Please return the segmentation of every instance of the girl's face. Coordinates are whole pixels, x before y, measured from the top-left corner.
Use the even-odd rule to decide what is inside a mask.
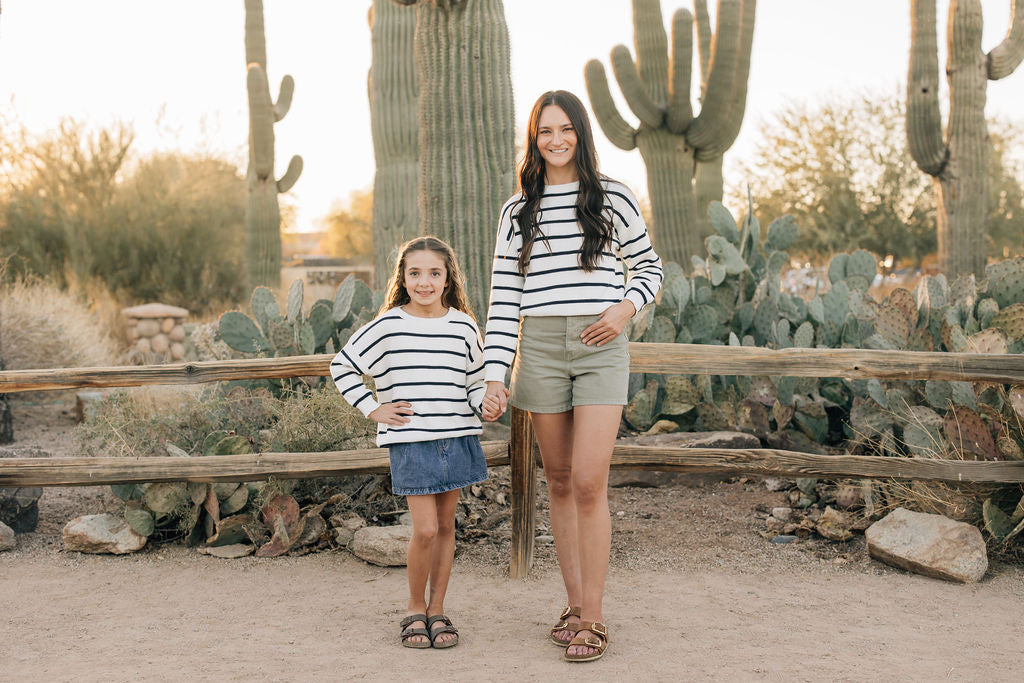
[[[446,286],[448,273],[443,256],[428,249],[421,249],[406,254],[403,276],[403,284],[411,300],[407,307],[407,313],[424,317],[434,317],[442,315],[445,309],[442,299]]]
[[[545,175],[549,184],[572,182],[579,179],[575,164],[575,157],[577,141],[577,133],[565,111],[557,105],[551,104],[543,108],[538,120],[537,147],[545,163]]]

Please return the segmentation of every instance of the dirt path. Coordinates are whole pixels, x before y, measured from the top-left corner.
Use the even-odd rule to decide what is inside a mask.
[[[603,661],[581,665],[565,664],[545,633],[563,605],[560,583],[551,545],[538,545],[536,567],[528,580],[507,579],[508,541],[460,545],[447,609],[462,631],[464,641],[452,651],[410,650],[399,647],[396,634],[406,595],[405,570],[371,567],[343,551],[270,559],[218,560],[175,545],[148,549],[126,558],[63,553],[59,529],[73,516],[101,511],[110,501],[109,488],[45,489],[37,533],[19,535],[16,550],[0,554],[0,681],[216,680],[334,681],[343,679],[560,680],[916,680],[1019,681],[1024,651],[1024,566],[994,562],[982,583],[964,587],[905,573],[867,559],[862,537],[845,544],[811,540],[780,546],[767,543],[756,508],[783,504],[783,494],[767,492],[758,479],[689,486],[612,489],[613,546],[605,612],[613,643]],[[73,453],[68,406],[15,406],[20,444],[49,448],[56,457]]]
[[[7,680],[337,680],[342,679],[567,680],[1019,680],[1024,641],[1020,626],[1024,587],[1020,573],[1003,573],[975,586],[959,586],[910,575],[852,574],[829,569],[746,573],[693,570],[682,557],[677,571],[613,570],[609,578],[606,616],[614,642],[603,661],[573,666],[559,660],[560,651],[543,638],[560,602],[558,576],[549,568],[526,580],[505,579],[498,568],[457,568],[447,609],[463,632],[463,643],[451,651],[416,651],[398,647],[395,633],[405,589],[405,572],[371,567],[342,552],[268,560],[223,561],[172,547],[150,557],[0,556],[3,589],[0,601],[0,669]]]

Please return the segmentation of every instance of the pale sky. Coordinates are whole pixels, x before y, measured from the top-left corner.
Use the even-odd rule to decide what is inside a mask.
[[[212,150],[246,166],[248,124],[245,79],[243,0],[4,0],[0,20],[0,105],[34,132],[44,133],[66,115],[101,126],[119,119],[134,125],[137,153],[157,149]],[[372,188],[374,164],[366,86],[370,63],[369,0],[264,0],[269,74],[274,99],[283,74],[293,75],[297,86],[290,113],[275,126],[277,175],[282,175],[292,154],[301,154],[306,167],[291,193],[298,210],[297,229],[311,231],[336,199],[345,199],[352,190]],[[760,120],[768,117],[789,99],[808,101],[861,89],[896,93],[905,81],[909,46],[909,4],[908,0],[762,0],[758,3],[746,115],[740,137],[727,156],[726,170],[754,144]],[[630,0],[504,0],[510,36],[516,123],[521,131],[535,98],[545,90],[559,88],[575,91],[588,106],[583,77],[584,64],[593,57],[603,61],[624,118],[636,124],[619,93],[607,56],[618,42],[634,48]],[[637,194],[646,195],[646,174],[638,151],[624,152],[612,146],[598,129],[596,136],[602,171],[629,184]],[[1024,102],[1024,65],[1006,79],[988,83],[988,112],[1021,121]],[[1009,25],[1011,0],[982,0],[985,20],[983,47],[987,52],[1001,40]],[[938,0],[940,65],[944,64],[946,0]],[[666,24],[677,7],[693,8],[689,0],[662,1]]]

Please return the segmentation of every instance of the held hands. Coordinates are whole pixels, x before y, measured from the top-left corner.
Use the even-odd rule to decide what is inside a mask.
[[[382,404],[368,415],[368,417],[378,423],[400,426],[409,422],[409,419],[404,415],[412,415],[413,411],[409,402],[405,401],[397,401],[392,403]]]
[[[617,337],[623,330],[627,322],[636,312],[634,304],[627,299],[611,306],[604,311],[599,319],[583,331],[581,338],[584,344],[601,346]]]
[[[507,400],[509,393],[505,387],[503,382],[493,381],[486,382],[486,391],[482,403],[481,413],[484,420],[493,422],[503,415],[507,407]]]

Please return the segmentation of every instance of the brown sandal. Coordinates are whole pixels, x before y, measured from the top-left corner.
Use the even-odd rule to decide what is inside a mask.
[[[566,661],[577,662],[593,661],[602,657],[609,643],[607,626],[601,622],[590,622],[580,621],[579,630],[568,646],[564,657]],[[567,649],[572,646],[583,646],[594,648],[598,651],[590,654],[570,654]],[[583,635],[581,631],[589,631],[591,635]]]
[[[429,617],[427,621],[427,628],[430,633],[432,648],[441,649],[453,647],[458,644],[459,640],[458,630],[454,626],[449,618],[442,614]],[[455,634],[454,638],[443,640],[437,640],[438,636],[445,633]],[[437,622],[441,622],[442,626],[436,629],[433,627]]]
[[[412,624],[418,621],[427,624],[427,618],[425,614],[414,614],[406,616],[400,623],[401,631],[401,642],[404,647],[419,649],[431,648],[432,644],[430,634],[426,628],[413,628]],[[414,641],[408,640],[414,636],[424,636],[428,639],[425,641]]]
[[[567,621],[568,617],[580,618],[581,607],[575,607],[567,606],[560,615],[560,620],[556,625],[551,628],[551,633],[550,637],[551,641],[560,647],[566,648],[571,641],[571,637],[567,640],[556,638],[555,634],[560,631],[571,631],[574,637],[578,629],[572,625]]]

